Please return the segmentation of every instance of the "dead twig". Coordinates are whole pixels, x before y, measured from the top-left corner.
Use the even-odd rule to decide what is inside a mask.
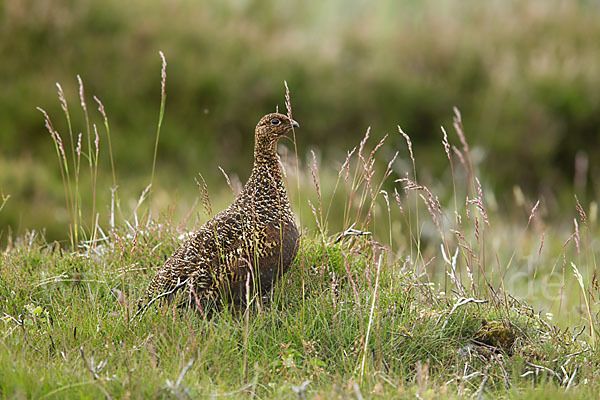
[[[146,310],[155,302],[161,298],[165,297],[174,293],[179,289],[184,286],[186,285],[190,278],[188,277],[187,279],[182,282],[178,281],[177,286],[176,284],[174,288],[169,291],[160,294],[152,299],[145,305],[137,311],[133,318],[134,321],[138,315],[142,317]]]
[[[99,375],[107,364],[107,360],[99,362],[97,365],[95,362],[93,356],[89,362],[86,357],[82,345],[79,350],[80,350],[80,354],[85,366],[92,375],[95,380],[101,380]]]
[[[484,376],[480,385],[477,391],[473,396],[472,398],[476,399],[477,400],[481,400],[483,397],[484,390],[488,380],[489,380],[489,376],[488,372],[489,366],[486,366],[484,373],[483,371]]]
[[[312,381],[310,380],[306,380],[297,386],[292,384],[291,388],[297,395],[299,399],[304,400],[308,399],[307,398],[306,392],[309,385]]]
[[[337,239],[334,241],[334,245],[341,241],[344,237],[349,236],[358,236],[371,235],[371,232],[366,231],[362,231],[354,229],[353,229],[356,224],[356,222],[355,222],[345,231],[339,235]]]
[[[178,399],[183,392],[188,398],[191,397],[187,390],[188,389],[184,386],[182,384],[183,379],[189,370],[192,366],[196,358],[192,358],[182,369],[175,383],[168,379],[166,379],[166,388],[170,390]]]
[[[441,330],[443,331],[447,324],[449,320],[449,317],[460,307],[470,303],[483,304],[488,302],[488,300],[479,300],[474,298],[470,298],[460,297],[454,305],[449,314],[448,313],[448,317],[444,323]]]

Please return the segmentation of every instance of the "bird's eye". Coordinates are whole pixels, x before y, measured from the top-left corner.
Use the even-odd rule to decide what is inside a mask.
[[[277,126],[275,125],[279,125],[281,121],[279,119],[275,118],[271,120],[271,124]]]

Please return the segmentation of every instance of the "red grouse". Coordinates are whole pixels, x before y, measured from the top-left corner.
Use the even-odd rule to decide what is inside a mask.
[[[216,304],[228,296],[237,304],[245,298],[247,284],[264,292],[271,288],[276,279],[284,274],[296,256],[298,249],[299,233],[284,184],[276,148],[278,140],[293,128],[300,125],[283,114],[273,113],[265,116],[258,122],[255,132],[254,165],[250,176],[243,189],[232,204],[209,220],[170,256],[152,279],[147,290],[147,302],[180,289],[185,289],[185,301],[189,304],[197,304],[202,308]]]

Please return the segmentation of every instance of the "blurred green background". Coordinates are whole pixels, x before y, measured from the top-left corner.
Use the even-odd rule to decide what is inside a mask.
[[[46,227],[48,239],[65,239],[67,218],[62,184],[54,146],[36,106],[46,109],[64,140],[69,134],[56,94],[55,81],[62,84],[69,104],[75,134],[86,131],[78,96],[77,73],[83,78],[90,117],[100,131],[99,211],[105,216],[112,182],[105,131],[92,95],[98,96],[105,105],[111,128],[115,167],[123,197],[136,199],[150,180],[160,98],[160,49],[168,60],[166,112],[160,138],[154,201],[164,206],[178,199],[186,205],[199,195],[192,178],[199,172],[206,178],[211,194],[224,185],[218,165],[242,181],[247,178],[251,161],[254,125],[264,113],[285,109],[283,80],[289,84],[295,118],[301,123],[297,142],[301,163],[310,149],[316,149],[324,165],[338,168],[349,149],[356,145],[369,125],[375,141],[390,133],[381,161],[385,164],[396,150],[402,150],[400,164],[409,167],[404,139],[396,132],[398,123],[412,138],[421,179],[432,183],[447,178],[448,163],[441,145],[440,125],[444,125],[457,144],[452,127],[452,106],[460,108],[478,172],[501,200],[512,195],[515,184],[527,195],[544,197],[546,206],[558,208],[575,191],[583,201],[597,198],[600,148],[600,3],[595,1],[505,0],[377,1],[339,0],[320,2],[249,1],[133,0],[3,0],[0,4],[0,191],[11,198],[0,214],[0,240],[5,241],[9,227],[16,234]],[[88,181],[80,192],[84,203],[91,197]]]

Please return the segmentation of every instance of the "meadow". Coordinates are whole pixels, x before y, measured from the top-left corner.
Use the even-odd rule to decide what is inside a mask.
[[[242,310],[226,304],[216,316],[208,317],[194,309],[180,309],[172,304],[156,304],[140,310],[135,306],[153,272],[191,231],[214,213],[210,192],[202,176],[197,179],[198,197],[182,221],[173,217],[177,203],[156,216],[152,211],[154,169],[166,99],[166,61],[163,56],[160,104],[151,182],[134,203],[120,196],[115,170],[110,203],[95,203],[96,187],[92,185],[92,204],[82,203],[80,177],[86,173],[94,183],[100,142],[97,125],[87,126],[87,136],[55,131],[51,116],[41,109],[55,146],[69,220],[69,243],[48,240],[37,230],[10,239],[3,253],[0,283],[2,348],[0,352],[0,392],[4,398],[184,398],[207,397],[258,398],[339,398],[560,397],[588,398],[598,391],[598,287],[594,246],[597,231],[597,210],[588,212],[574,196],[571,228],[541,218],[539,201],[532,205],[521,199],[522,218],[508,222],[488,205],[494,201],[477,178],[459,109],[455,109],[451,136],[443,126],[440,133],[440,156],[447,159],[453,196],[443,205],[434,190],[418,183],[418,159],[410,137],[398,127],[406,145],[389,157],[382,155],[388,137],[374,141],[368,131],[336,169],[321,167],[314,151],[309,163],[301,163],[296,153],[284,148],[281,157],[291,198],[302,229],[301,248],[292,269],[267,296],[251,296]],[[407,153],[412,165],[403,177],[389,183],[400,153]],[[101,128],[110,139],[110,123],[102,102],[96,101],[105,124]],[[68,122],[71,110],[59,86],[59,101]],[[230,187],[232,198],[240,188],[224,171],[223,183]],[[87,118],[88,107],[82,83],[80,105]],[[330,219],[343,222],[340,229],[330,226]],[[98,222],[103,209],[107,226]],[[107,139],[108,154],[114,153]]]
[[[596,4],[588,2],[490,1],[484,7],[473,1],[413,2],[383,1],[367,11],[360,1],[285,8],[275,1],[207,2],[203,8],[186,1],[156,2],[42,2],[6,1],[0,7],[0,42],[5,90],[0,93],[0,382],[0,398],[459,398],[596,398],[600,389],[598,248],[597,153],[599,104]],[[154,272],[187,236],[234,198],[247,176],[252,156],[252,128],[260,116],[275,109],[292,114],[302,125],[278,146],[290,198],[302,234],[299,253],[289,273],[265,296],[252,296],[241,309],[228,305],[209,319],[197,311],[159,303],[141,311],[136,306]]]

